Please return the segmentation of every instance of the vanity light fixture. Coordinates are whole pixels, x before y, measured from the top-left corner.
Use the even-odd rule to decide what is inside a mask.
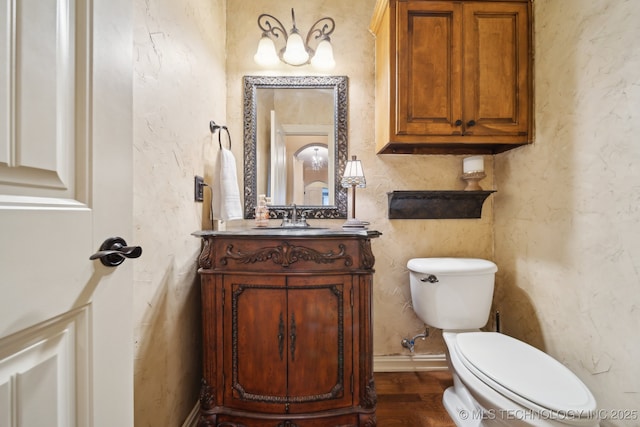
[[[352,209],[350,218],[341,226],[346,229],[364,229],[368,223],[358,220],[355,215],[356,187],[361,188],[366,188],[366,181],[361,162],[354,154],[351,159],[347,162],[343,176],[340,184],[345,188],[352,187]]]
[[[326,70],[335,67],[335,62],[330,37],[335,28],[335,21],[329,17],[325,17],[318,20],[313,24],[304,41],[296,26],[294,9],[291,9],[293,27],[288,33],[281,21],[269,14],[261,14],[258,19],[258,25],[263,32],[254,59],[257,64],[264,66],[275,66],[280,61],[293,66],[300,66],[310,63],[317,68]],[[276,41],[285,45],[278,51],[276,47]],[[311,47],[310,41],[316,48]]]

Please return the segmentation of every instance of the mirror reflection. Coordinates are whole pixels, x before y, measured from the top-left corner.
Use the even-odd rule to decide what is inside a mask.
[[[271,198],[273,205],[289,205],[293,203],[300,205],[327,206],[334,204],[334,192],[329,190],[333,185],[333,171],[335,164],[333,160],[335,142],[333,134],[334,125],[333,98],[332,89],[259,88],[257,92],[257,114],[256,159],[258,167],[256,179],[257,192]],[[314,194],[323,187],[326,195],[324,199]]]
[[[253,218],[257,195],[265,194],[272,199],[271,217],[275,216],[275,210],[286,210],[293,204],[308,210],[308,218],[346,218],[346,190],[341,187],[338,176],[346,164],[347,152],[346,129],[346,77],[337,76],[321,77],[287,77],[245,76],[245,218]]]

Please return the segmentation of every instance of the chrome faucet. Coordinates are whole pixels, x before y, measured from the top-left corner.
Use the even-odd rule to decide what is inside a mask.
[[[291,218],[289,218],[289,211],[279,211],[283,213],[281,227],[310,227],[306,220],[306,213],[309,211],[304,211],[298,212],[298,208],[296,204],[292,202],[291,207]]]

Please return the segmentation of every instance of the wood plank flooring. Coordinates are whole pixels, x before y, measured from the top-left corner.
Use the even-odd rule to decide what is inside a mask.
[[[456,427],[444,408],[442,402],[443,391],[452,384],[451,374],[447,371],[430,371],[426,372],[380,372],[374,373],[377,395],[377,427]]]

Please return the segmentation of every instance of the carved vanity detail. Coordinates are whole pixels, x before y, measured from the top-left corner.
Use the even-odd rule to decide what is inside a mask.
[[[374,258],[370,240],[381,235],[375,231],[314,230],[291,231],[277,230],[207,231],[193,233],[204,241],[199,261],[202,297],[203,341],[203,375],[200,398],[200,426],[235,427],[375,427],[376,392],[373,378],[372,343],[372,290]]]

